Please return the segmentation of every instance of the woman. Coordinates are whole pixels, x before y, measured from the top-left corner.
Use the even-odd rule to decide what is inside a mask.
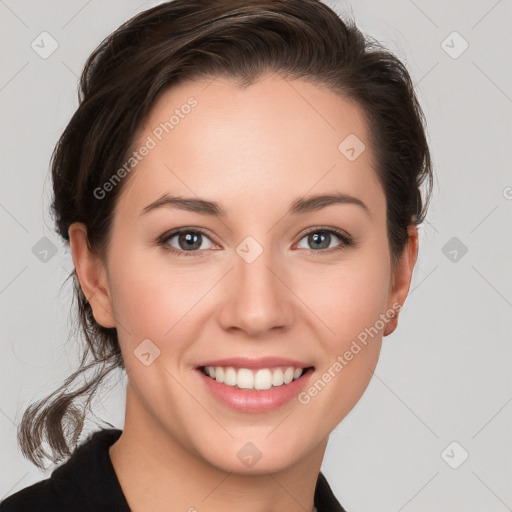
[[[87,345],[80,368],[52,396],[26,409],[18,435],[23,454],[40,467],[45,456],[55,461],[71,457],[46,480],[26,488],[3,501],[0,511],[45,510],[162,510],[344,511],[320,471],[329,435],[362,397],[378,360],[382,339],[394,331],[408,291],[418,249],[417,225],[424,219],[433,176],[422,114],[408,73],[400,61],[316,0],[172,1],[140,13],[109,36],[90,57],[82,74],[80,104],[52,155],[53,209],[59,232],[70,245],[75,269],[72,273],[81,325]],[[116,368],[127,371],[125,428],[96,431],[75,450],[86,412],[76,404],[85,397],[87,406],[102,380]],[[98,371],[81,386],[75,383],[91,369]]]

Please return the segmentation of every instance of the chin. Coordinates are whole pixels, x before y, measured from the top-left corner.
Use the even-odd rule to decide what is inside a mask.
[[[304,436],[294,439],[286,435],[277,436],[271,440],[273,434],[267,435],[273,429],[265,429],[264,433],[260,431],[254,436],[244,436],[243,440],[239,438],[226,443],[205,447],[201,450],[203,459],[213,466],[223,471],[243,475],[261,475],[283,471],[298,463],[308,452]]]

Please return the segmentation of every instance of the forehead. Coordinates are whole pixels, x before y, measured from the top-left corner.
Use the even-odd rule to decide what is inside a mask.
[[[358,106],[324,87],[301,80],[287,80],[271,74],[244,89],[228,78],[207,79],[194,82],[184,82],[165,91],[153,106],[148,116],[138,131],[134,148],[151,147],[133,168],[120,201],[119,208],[139,209],[167,192],[205,197],[219,201],[230,200],[233,206],[247,206],[249,200],[254,208],[262,204],[284,202],[301,195],[334,191],[355,195],[379,208],[383,203],[382,191],[374,169],[373,155],[363,114]]]

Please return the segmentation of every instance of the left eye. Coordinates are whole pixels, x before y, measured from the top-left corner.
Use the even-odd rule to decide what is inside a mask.
[[[342,248],[351,245],[351,240],[348,236],[333,230],[325,229],[316,229],[315,231],[311,231],[304,236],[301,240],[306,240],[306,244],[310,244],[310,247],[298,247],[308,249],[311,247],[322,250],[329,249],[333,247],[330,243],[336,240],[343,242],[336,248]]]

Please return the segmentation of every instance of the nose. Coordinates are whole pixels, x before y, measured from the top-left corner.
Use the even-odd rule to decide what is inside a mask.
[[[219,316],[219,322],[224,329],[234,331],[239,330],[243,332],[249,337],[253,338],[264,337],[270,330],[285,329],[291,326],[294,318],[294,310],[293,306],[294,294],[286,285],[286,273],[284,266],[278,265],[271,259],[271,251],[265,251],[254,261],[249,263],[236,254],[234,261],[234,268],[228,275],[224,283],[224,298]]]

